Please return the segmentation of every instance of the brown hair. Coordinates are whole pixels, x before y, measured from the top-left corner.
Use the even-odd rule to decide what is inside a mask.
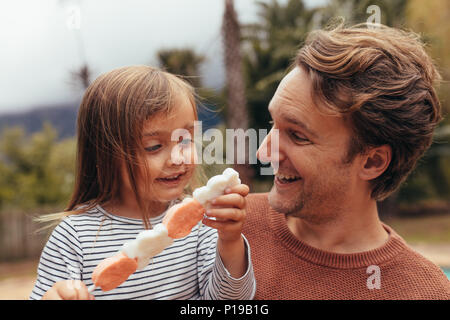
[[[356,155],[376,146],[389,145],[392,149],[392,160],[383,174],[371,181],[372,187],[371,198],[378,200],[385,198],[402,183],[413,169],[417,161],[431,144],[433,132],[441,118],[441,106],[433,86],[441,78],[419,38],[416,34],[380,25],[372,26],[361,24],[347,28],[341,25],[332,29],[312,32],[296,56],[296,65],[302,67],[308,72],[313,84],[313,97],[317,97],[327,111],[339,112],[350,122],[353,132],[348,151],[346,162],[351,162]]]
[[[146,172],[146,168],[139,159],[143,148],[141,139],[144,121],[153,115],[163,112],[169,114],[173,108],[177,97],[181,95],[189,99],[194,109],[195,118],[198,118],[193,87],[183,80],[171,74],[149,66],[129,66],[113,70],[98,77],[86,90],[78,112],[77,127],[77,153],[75,186],[71,199],[65,212],[47,216],[47,221],[59,220],[64,217],[71,214],[85,212],[97,205],[104,204],[118,196],[121,180],[121,164],[123,163],[136,199],[144,214],[143,218],[145,227],[149,226],[146,213],[148,209],[144,204],[136,183],[137,179],[142,171]],[[196,173],[190,187],[193,188],[201,182],[195,179],[201,175],[196,167]],[[147,185],[145,190],[150,190]]]

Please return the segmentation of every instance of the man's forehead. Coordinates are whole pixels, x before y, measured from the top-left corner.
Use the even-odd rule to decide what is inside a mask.
[[[269,104],[269,112],[275,108],[279,107],[281,105],[288,105],[292,107],[303,105],[309,105],[312,101],[310,92],[310,88],[309,79],[305,79],[303,75],[301,74],[302,70],[298,67],[296,67],[287,74],[281,81],[274,95]]]
[[[313,99],[311,90],[311,82],[305,71],[299,67],[296,67],[287,74],[280,83],[274,96],[270,102],[268,109],[271,114],[272,118],[293,124],[303,128],[317,136],[318,134],[317,130],[323,127],[335,130],[342,125],[344,120],[342,115],[335,113],[330,113],[322,112],[322,109],[318,107]]]

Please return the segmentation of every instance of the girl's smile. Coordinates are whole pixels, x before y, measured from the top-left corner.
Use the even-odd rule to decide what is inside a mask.
[[[165,177],[157,178],[154,180],[158,183],[160,183],[168,187],[175,187],[177,186],[185,180],[187,171],[181,171],[179,172]]]

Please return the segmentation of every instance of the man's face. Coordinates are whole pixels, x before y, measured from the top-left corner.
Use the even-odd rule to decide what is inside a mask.
[[[344,164],[351,132],[348,125],[341,116],[321,113],[314,103],[311,94],[311,83],[307,73],[302,69],[296,66],[281,82],[269,106],[269,111],[273,120],[273,129],[279,129],[279,151],[270,153],[273,131],[266,137],[258,151],[258,158],[262,161],[270,161],[274,167],[279,169],[275,175],[274,184],[269,194],[269,202],[272,208],[288,215],[305,218],[315,222],[328,221],[340,213],[346,201],[350,199],[355,187],[356,172],[354,164]]]

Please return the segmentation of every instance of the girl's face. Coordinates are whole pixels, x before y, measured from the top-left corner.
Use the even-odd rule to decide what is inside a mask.
[[[193,174],[195,163],[194,129],[195,116],[193,106],[188,98],[177,97],[176,104],[170,114],[159,113],[153,116],[148,120],[144,122],[143,129],[142,144],[144,148],[143,159],[142,163],[146,164],[146,170],[142,170],[137,179],[136,183],[142,198],[146,201],[166,202],[176,199],[183,193],[184,189],[189,182]],[[122,187],[131,189],[127,179],[123,179],[126,181]],[[151,190],[145,191],[146,184]]]

